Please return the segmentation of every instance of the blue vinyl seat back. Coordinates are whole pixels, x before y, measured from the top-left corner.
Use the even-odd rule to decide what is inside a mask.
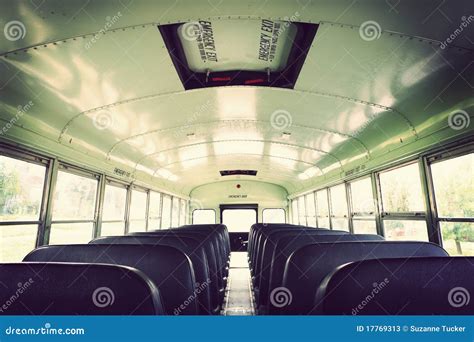
[[[371,241],[369,242],[349,242],[321,243],[304,246],[293,252],[286,262],[282,285],[292,294],[292,300],[290,304],[281,308],[279,313],[286,314],[310,314],[313,309],[313,304],[316,292],[325,277],[337,267],[349,262],[373,259],[411,257],[448,256],[446,252],[440,246],[427,242],[405,241],[385,241],[379,242]]]
[[[177,314],[192,315],[198,313],[197,300],[188,301],[188,297],[195,298],[195,277],[190,259],[181,251],[173,247],[167,246],[139,245],[105,245],[79,244],[77,245],[52,245],[40,247],[32,251],[25,257],[23,261],[63,262],[103,263],[128,266],[138,269],[151,279],[158,288],[161,294],[166,314]]]
[[[223,277],[221,265],[221,261],[216,244],[217,244],[214,238],[208,238],[208,235],[200,233],[196,233],[188,230],[163,230],[159,231],[153,231],[132,233],[128,236],[145,236],[168,237],[172,237],[176,238],[185,237],[192,238],[202,244],[206,252],[209,264],[211,277],[213,281],[212,284],[216,286],[220,290],[225,287]]]
[[[315,298],[315,313],[329,315],[474,315],[474,302],[470,297],[474,292],[474,257],[428,257],[426,258],[407,258],[372,260],[359,261],[341,266],[325,278],[320,287]]]
[[[279,228],[270,232],[266,232],[260,236],[260,240],[255,259],[255,266],[253,270],[255,278],[255,285],[258,286],[260,279],[261,271],[263,265],[266,265],[270,258],[268,253],[265,261],[264,259],[265,249],[269,250],[274,244],[276,239],[281,235],[285,233],[292,232],[297,232],[301,234],[324,235],[349,235],[347,231],[333,230],[314,228]]]
[[[265,251],[264,260],[266,267],[262,269],[261,279],[259,288],[260,298],[258,306],[262,308],[258,310],[264,313],[267,308],[271,314],[274,309],[279,309],[272,306],[268,306],[269,295],[272,290],[278,287],[282,286],[284,270],[287,260],[294,251],[304,246],[316,243],[333,242],[368,241],[382,241],[385,239],[379,235],[367,234],[351,234],[329,235],[323,235],[309,231],[297,233],[295,232],[286,233],[279,235],[277,239],[271,244],[271,248]]]
[[[21,263],[0,264],[0,282],[2,289],[0,293],[0,315],[162,315],[164,312],[159,291],[150,279],[141,272],[133,268],[122,266],[100,264],[25,262]]]
[[[151,236],[109,236],[94,239],[88,244],[127,244],[150,245],[158,245],[171,246],[177,248],[186,254],[191,259],[196,279],[196,284],[200,290],[197,296],[200,314],[205,315],[212,314],[213,312],[211,297],[211,280],[209,271],[209,267],[206,254],[203,247],[197,240],[186,237],[173,237],[167,236],[163,237]]]

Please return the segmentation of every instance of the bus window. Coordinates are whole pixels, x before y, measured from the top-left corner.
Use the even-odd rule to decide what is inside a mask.
[[[171,227],[171,197],[167,195],[163,195],[162,212],[161,225],[161,229],[167,229]]]
[[[180,206],[180,199],[176,197],[173,197],[172,200],[172,210],[171,223],[171,227],[175,227],[179,226],[179,222]]]
[[[324,190],[321,190],[316,193],[317,205],[317,216],[318,228],[330,228],[329,215],[328,199],[327,194],[327,189],[322,189]]]
[[[305,201],[306,207],[306,221],[308,226],[312,227],[316,227],[316,219],[315,198],[315,193],[311,193],[306,195]]]
[[[131,197],[129,223],[129,232],[138,232],[146,230],[146,219],[147,197],[147,193],[141,190],[133,189],[132,192]]]
[[[305,206],[305,200],[304,196],[301,196],[297,198],[298,204],[298,216],[299,224],[302,225],[307,225],[306,221]]]
[[[193,211],[192,216],[192,224],[215,224],[216,222],[216,218],[215,211],[212,209],[197,209]]]
[[[433,163],[431,167],[438,217],[440,225],[443,243],[443,247],[452,255],[474,255],[474,224],[472,220],[474,217],[474,183],[472,175],[474,174],[474,152],[463,156]]]
[[[382,192],[383,211],[388,213],[393,212],[424,212],[425,210],[423,200],[418,164],[416,163],[385,172],[380,173],[380,184]]]
[[[56,244],[87,243],[92,239],[95,220],[94,216],[98,183],[97,179],[82,176],[61,170],[58,173],[53,202],[52,221],[50,237],[50,244]]]
[[[352,208],[352,214],[353,232],[356,234],[377,234],[375,215],[375,202],[373,196],[371,178],[368,177],[363,179],[352,182],[349,184],[350,188]]]
[[[331,203],[331,213],[332,229],[341,230],[345,230],[349,231],[348,220],[348,212],[347,203],[345,183],[329,188],[330,193]]]
[[[291,204],[292,224],[298,224],[298,204],[296,199],[293,199],[291,202]]]
[[[267,208],[263,210],[262,217],[262,222],[265,223],[285,223],[286,221],[285,214],[285,210],[281,208],[275,208],[277,209],[271,208]]]
[[[148,223],[148,230],[154,230],[159,229],[160,225],[161,213],[161,194],[157,192],[151,191],[150,194],[149,212]]]
[[[384,228],[384,234],[387,240],[419,240],[428,241],[428,237],[421,183],[418,164],[414,163],[399,168],[380,173],[379,175],[382,198],[382,216]],[[414,220],[415,216],[418,220]]]
[[[26,254],[35,247],[37,235],[46,168],[43,166],[20,160],[3,156],[0,156],[0,230],[0,262],[16,262],[21,261]],[[20,225],[15,222],[22,222]]]
[[[123,235],[125,231],[125,213],[127,192],[127,188],[124,186],[105,184],[105,190],[101,230],[101,236]]]
[[[424,220],[420,221],[412,220],[384,220],[384,226],[385,238],[388,240],[411,240],[428,241],[427,228],[426,222]]]
[[[187,224],[186,220],[187,214],[187,201],[183,199],[181,199],[180,202],[179,222],[179,226]]]
[[[229,232],[248,232],[251,226],[257,222],[257,211],[254,209],[224,209],[222,212],[222,223],[226,225]]]

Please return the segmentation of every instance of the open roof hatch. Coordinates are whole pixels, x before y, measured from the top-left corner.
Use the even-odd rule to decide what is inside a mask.
[[[208,87],[232,85],[251,85],[290,88],[294,87],[300,71],[317,30],[318,25],[285,21],[242,19],[229,19],[225,20],[204,20],[179,24],[160,25],[159,28],[176,69],[185,89],[192,89]]]

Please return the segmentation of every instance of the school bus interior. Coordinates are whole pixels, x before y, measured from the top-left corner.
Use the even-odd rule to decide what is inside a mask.
[[[324,0],[293,1],[89,0],[0,0],[0,289],[0,315],[474,315],[474,241],[474,15],[474,2],[467,0],[432,1]]]

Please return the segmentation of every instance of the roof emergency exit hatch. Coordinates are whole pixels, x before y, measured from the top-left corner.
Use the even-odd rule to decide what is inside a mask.
[[[227,19],[229,20],[203,20],[185,23],[159,26],[161,32],[175,66],[186,90],[212,86],[239,85],[251,85],[293,88],[317,29],[318,25],[266,19],[258,20]]]

